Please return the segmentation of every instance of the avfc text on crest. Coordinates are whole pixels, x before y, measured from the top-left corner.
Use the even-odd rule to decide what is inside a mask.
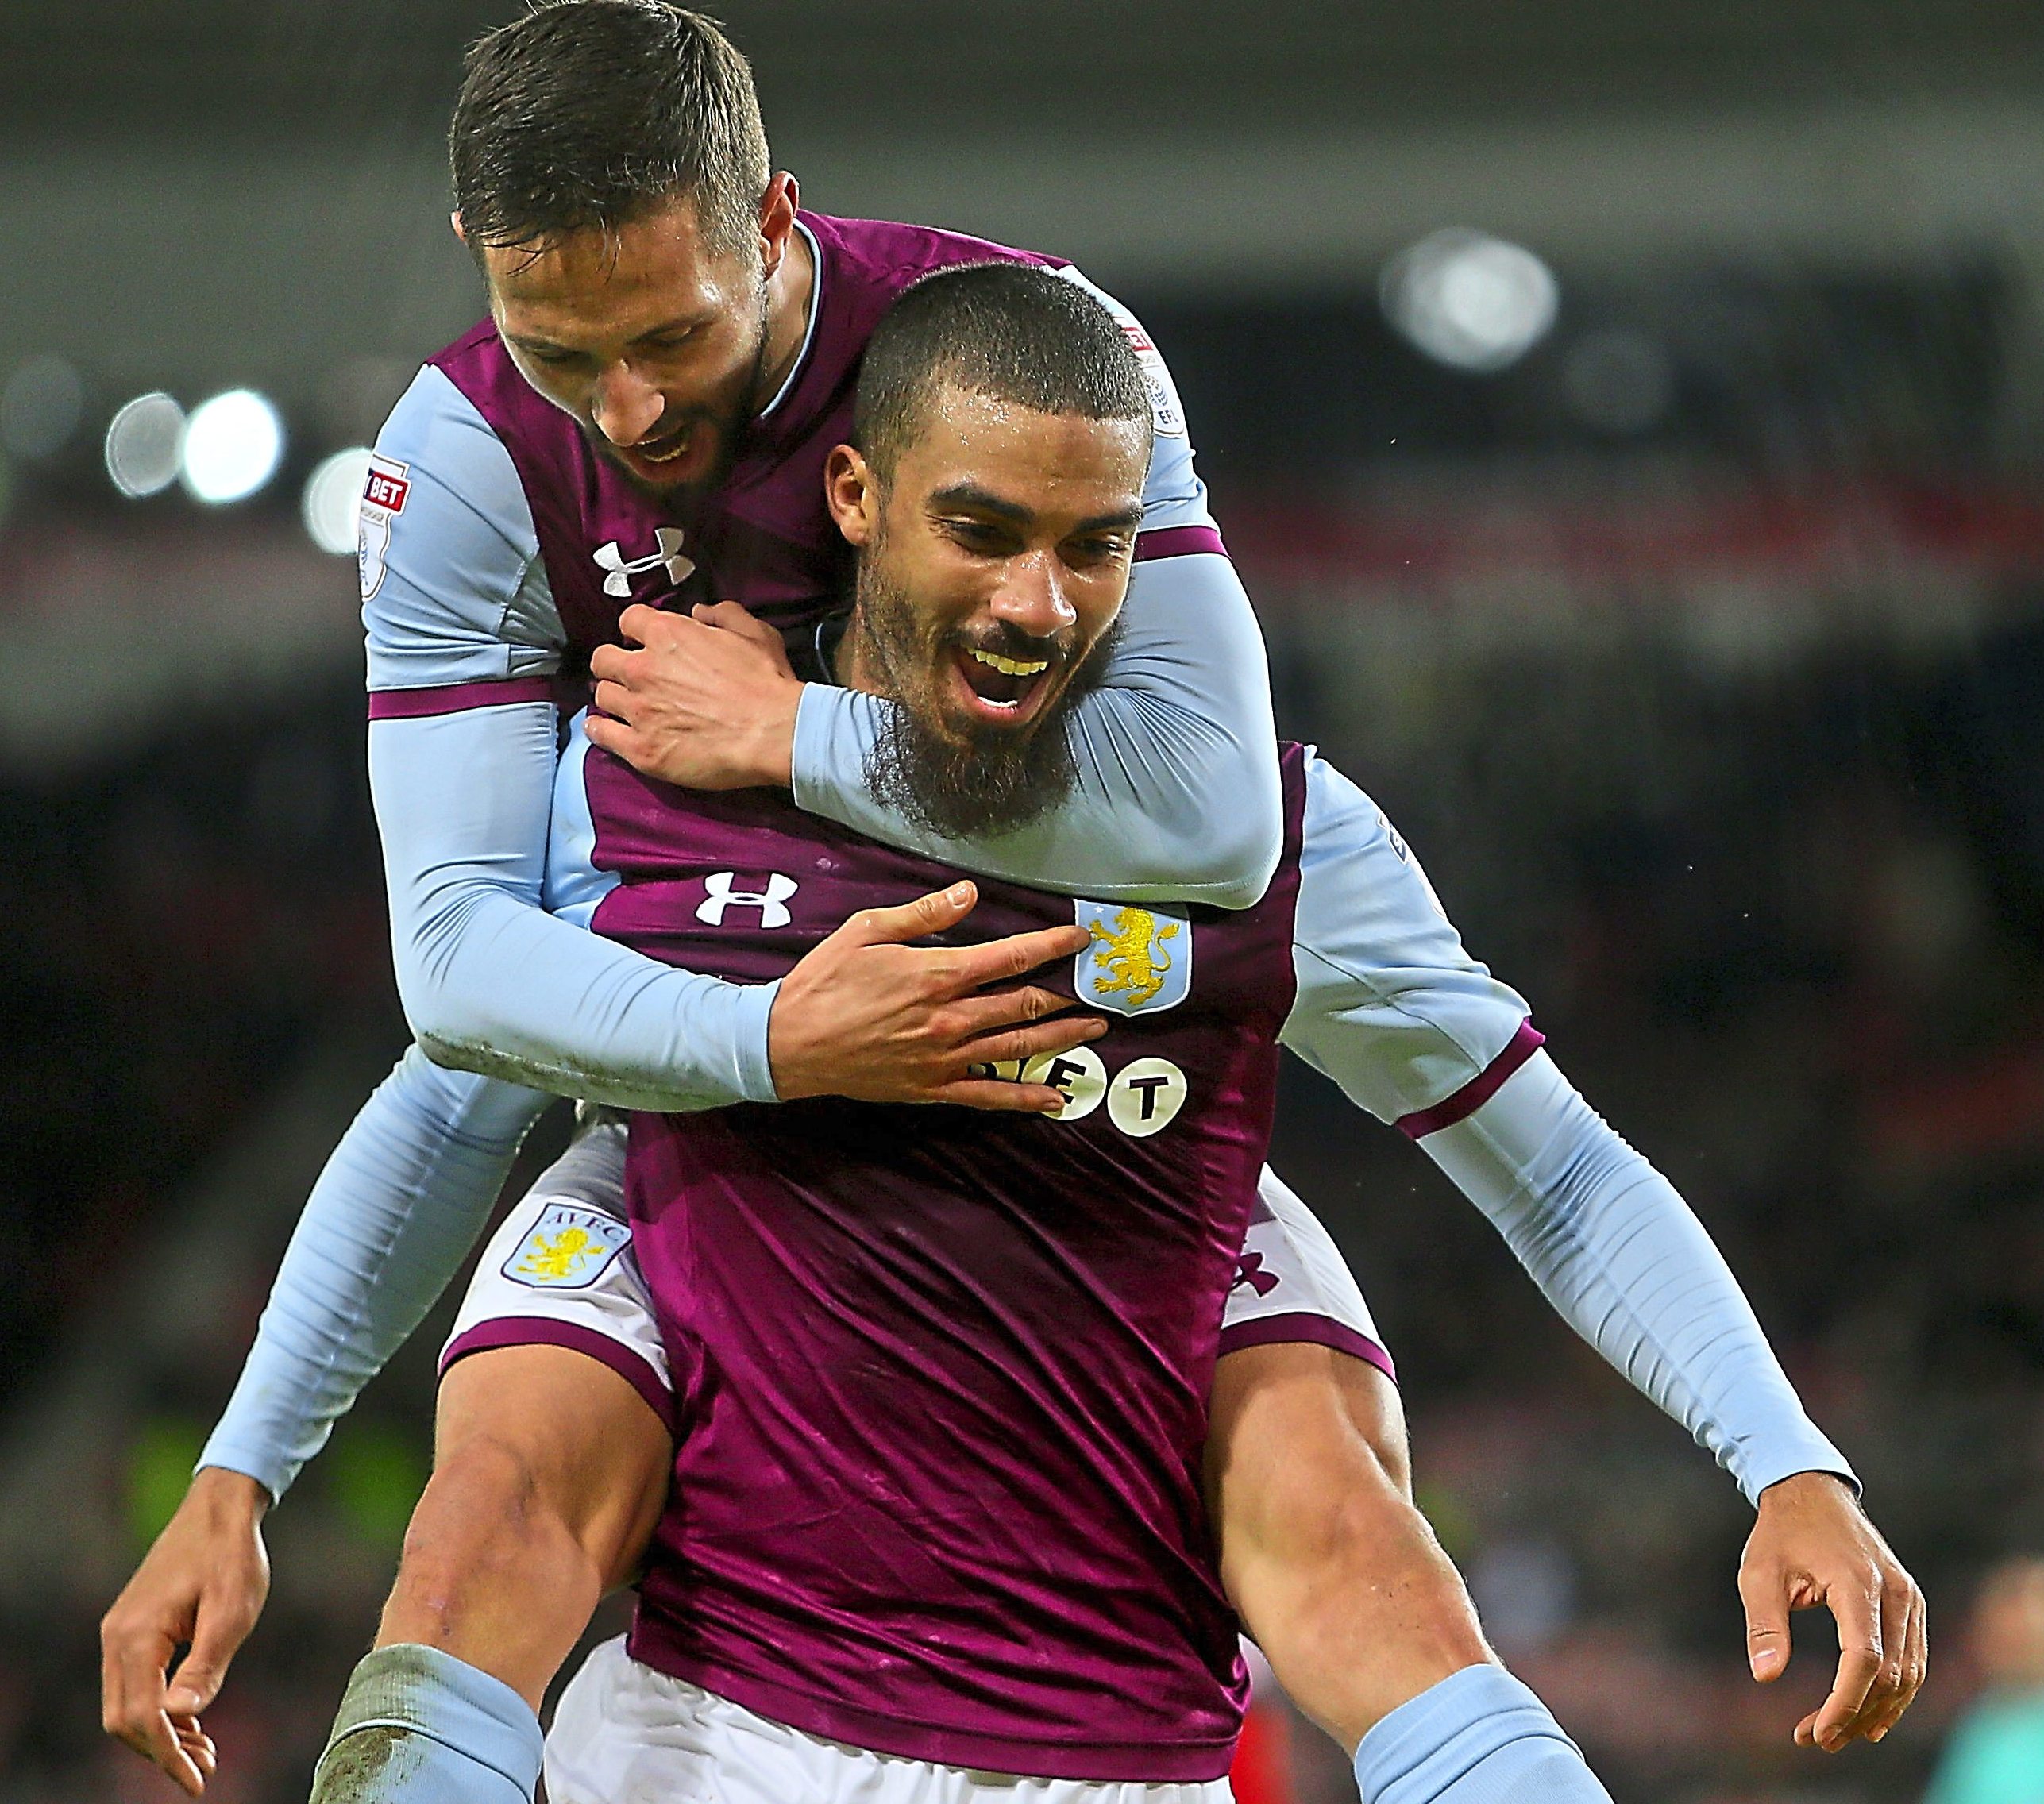
[[[600,1212],[564,1204],[546,1206],[534,1226],[500,1267],[503,1277],[534,1289],[582,1289],[593,1284],[631,1238],[628,1225]]]

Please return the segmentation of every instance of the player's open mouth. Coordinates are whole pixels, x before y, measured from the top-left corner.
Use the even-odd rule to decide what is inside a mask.
[[[966,646],[954,647],[953,660],[970,712],[983,719],[1013,725],[1029,718],[1047,686],[1043,680],[1055,661],[1046,657],[1019,658],[992,650]]]
[[[642,442],[631,448],[634,455],[645,462],[658,465],[674,462],[689,449],[693,428],[685,427],[665,438]]]
[[[624,462],[645,480],[665,485],[699,480],[707,468],[714,442],[714,432],[704,429],[701,422],[694,421],[666,435],[619,448]]]

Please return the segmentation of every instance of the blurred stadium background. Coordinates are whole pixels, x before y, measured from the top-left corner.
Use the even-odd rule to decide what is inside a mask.
[[[1820,1629],[1776,1694],[1745,1680],[1733,1571],[1749,1513],[1726,1480],[1554,1320],[1487,1228],[1416,1151],[1294,1073],[1278,1161],[1344,1240],[1401,1360],[1425,1500],[1505,1651],[1591,1749],[1621,1804],[1879,1804],[1915,1798],[1980,1680],[1960,1626],[1983,1571],[2044,1537],[2044,13],[2015,0],[1351,3],[1040,0],[998,7],[730,0],[722,14],[755,63],[776,155],[822,210],[915,218],[1069,254],[1142,312],[1177,374],[1219,515],[1269,631],[1283,719],[1371,788],[1416,845],[1472,946],[1528,995],[1565,1069],[1680,1184],[1726,1247],[1819,1417],[1860,1465],[1875,1514],[1926,1585],[1941,1638],[1931,1685],[1888,1745],[1827,1760],[1788,1746],[1830,1669]],[[322,1154],[402,1043],[362,770],[359,657],[345,503],[361,446],[415,364],[479,310],[473,276],[448,233],[439,137],[465,44],[507,0],[6,0],[0,26],[0,1243],[14,1247],[0,1310],[0,1801],[164,1798],[167,1783],[97,1737],[95,1620],[175,1501],[250,1335],[274,1260]],[[346,1670],[366,1640],[428,1453],[431,1331],[370,1393],[271,1523],[276,1590],[218,1713],[222,1804],[299,1798]],[[1302,1804],[1353,1794],[1339,1757],[1302,1730],[1292,1752]]]

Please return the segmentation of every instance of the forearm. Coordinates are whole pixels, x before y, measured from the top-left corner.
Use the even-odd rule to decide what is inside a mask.
[[[321,1172],[291,1241],[234,1393],[202,1453],[201,1464],[245,1474],[280,1497],[367,1383],[415,1328],[456,1272],[488,1216],[522,1137],[547,1101],[533,1092],[436,1068],[414,1047],[364,1105]]]
[[[1495,1224],[1557,1311],[1630,1382],[1683,1426],[1731,1472],[1749,1500],[1791,1473],[1818,1470],[1852,1478],[1850,1466],[1809,1420],[1737,1282],[1708,1235],[1672,1185],[1595,1113],[1544,1054],[1537,1054],[1486,1103],[1464,1120],[1425,1135],[1421,1146]]]
[[[556,1093],[631,1108],[674,1112],[775,1098],[767,1053],[767,1021],[775,986],[734,985],[670,967],[546,914],[541,903],[555,772],[554,712],[549,704],[525,705],[373,723],[370,737],[370,774],[384,842],[399,993],[419,1043],[438,1062]]]
[[[1100,686],[1080,700],[1069,724],[1079,777],[1071,796],[1038,823],[993,841],[952,841],[924,830],[874,798],[866,771],[889,701],[815,684],[804,689],[796,722],[793,791],[799,805],[866,834],[976,873],[1106,900],[1193,900],[1240,908],[1260,898],[1278,860],[1282,823],[1267,661],[1260,632],[1232,564],[1217,551],[1147,561],[1135,569],[1120,638]]]

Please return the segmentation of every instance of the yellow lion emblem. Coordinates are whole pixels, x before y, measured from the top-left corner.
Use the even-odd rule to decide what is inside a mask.
[[[569,1227],[550,1239],[542,1235],[534,1235],[530,1247],[515,1269],[518,1274],[543,1281],[562,1281],[574,1276],[580,1262],[592,1251],[599,1250],[592,1237],[580,1227]]]
[[[1165,974],[1173,969],[1172,960],[1161,948],[1178,934],[1180,923],[1173,920],[1161,924],[1150,911],[1125,905],[1114,915],[1112,931],[1097,919],[1089,923],[1090,935],[1105,949],[1097,956],[1092,988],[1097,995],[1118,993],[1125,996],[1131,1008],[1139,1008],[1158,995],[1164,987]]]

